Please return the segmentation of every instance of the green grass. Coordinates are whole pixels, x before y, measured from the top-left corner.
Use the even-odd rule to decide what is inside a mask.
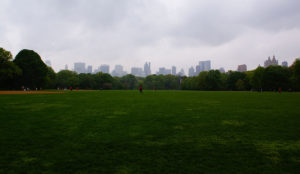
[[[0,96],[0,173],[124,173],[174,174],[185,173],[192,174],[199,173],[299,173],[300,169],[300,93],[281,93],[231,92],[162,91],[145,91],[142,95],[137,91],[75,91],[62,94],[1,95]]]

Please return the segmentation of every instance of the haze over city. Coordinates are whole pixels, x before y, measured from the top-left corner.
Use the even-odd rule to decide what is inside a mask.
[[[75,62],[83,62],[96,68],[102,64],[108,64],[112,68],[117,64],[123,65],[125,71],[130,72],[132,67],[143,67],[145,62],[151,62],[151,68],[153,73],[157,72],[160,67],[170,68],[176,66],[178,72],[182,67],[187,75],[190,66],[196,66],[199,61],[211,60],[211,65],[214,70],[223,67],[227,70],[236,70],[238,65],[246,64],[249,70],[256,68],[259,64],[262,65],[269,56],[275,55],[279,62],[287,61],[289,65],[300,55],[299,47],[300,43],[300,26],[299,22],[300,16],[300,0],[248,0],[242,1],[234,0],[222,1],[212,0],[208,1],[200,0],[110,0],[89,1],[77,0],[71,1],[47,0],[43,1],[33,0],[24,1],[18,0],[1,0],[0,5],[0,46],[12,52],[14,56],[22,49],[32,49],[39,53],[43,60],[50,60],[55,71],[63,70],[67,63],[70,70]]]

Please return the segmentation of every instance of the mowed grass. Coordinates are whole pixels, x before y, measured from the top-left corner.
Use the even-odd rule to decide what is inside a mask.
[[[126,173],[173,174],[185,173],[189,174],[202,173],[300,173],[300,93],[293,93],[221,92],[178,91],[144,91],[143,95],[136,91],[74,91],[60,94],[4,95],[0,95],[0,173]]]

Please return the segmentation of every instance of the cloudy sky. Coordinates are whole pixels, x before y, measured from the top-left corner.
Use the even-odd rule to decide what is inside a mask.
[[[202,60],[212,60],[212,68],[217,69],[223,67],[227,70],[236,70],[238,64],[247,64],[248,69],[254,69],[268,57],[274,54],[278,58],[280,63],[285,59],[290,65],[296,57],[300,57],[300,0],[294,0],[159,0],[18,0],[0,0],[0,46],[12,52],[14,56],[22,49],[32,49],[39,53],[43,60],[51,60],[53,68],[57,71],[63,69],[65,64],[72,68],[74,62],[84,62],[94,68],[102,64],[109,64],[111,68],[118,64],[123,64],[128,73],[131,67],[142,67],[145,61],[150,61],[152,65],[152,72],[156,72],[158,68],[163,66],[170,68],[173,64],[179,69],[183,67],[186,73],[188,68],[195,65]]]

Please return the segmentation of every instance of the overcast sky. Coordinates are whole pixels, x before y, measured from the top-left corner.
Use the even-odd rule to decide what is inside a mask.
[[[43,60],[50,60],[54,69],[57,71],[64,68],[65,64],[72,68],[74,62],[83,62],[95,68],[102,64],[109,64],[112,68],[117,64],[124,65],[126,71],[130,72],[131,67],[143,67],[145,61],[150,61],[152,72],[155,73],[159,67],[171,68],[173,64],[179,69],[184,68],[186,74],[189,66],[195,66],[200,60],[212,60],[212,68],[224,67],[226,71],[230,69],[235,70],[239,64],[247,64],[248,69],[254,69],[266,59],[274,54],[278,58],[280,63],[285,60],[290,64],[300,55],[300,0],[189,0],[0,0],[0,46],[12,52],[14,56],[22,49],[32,49],[39,53]]]

